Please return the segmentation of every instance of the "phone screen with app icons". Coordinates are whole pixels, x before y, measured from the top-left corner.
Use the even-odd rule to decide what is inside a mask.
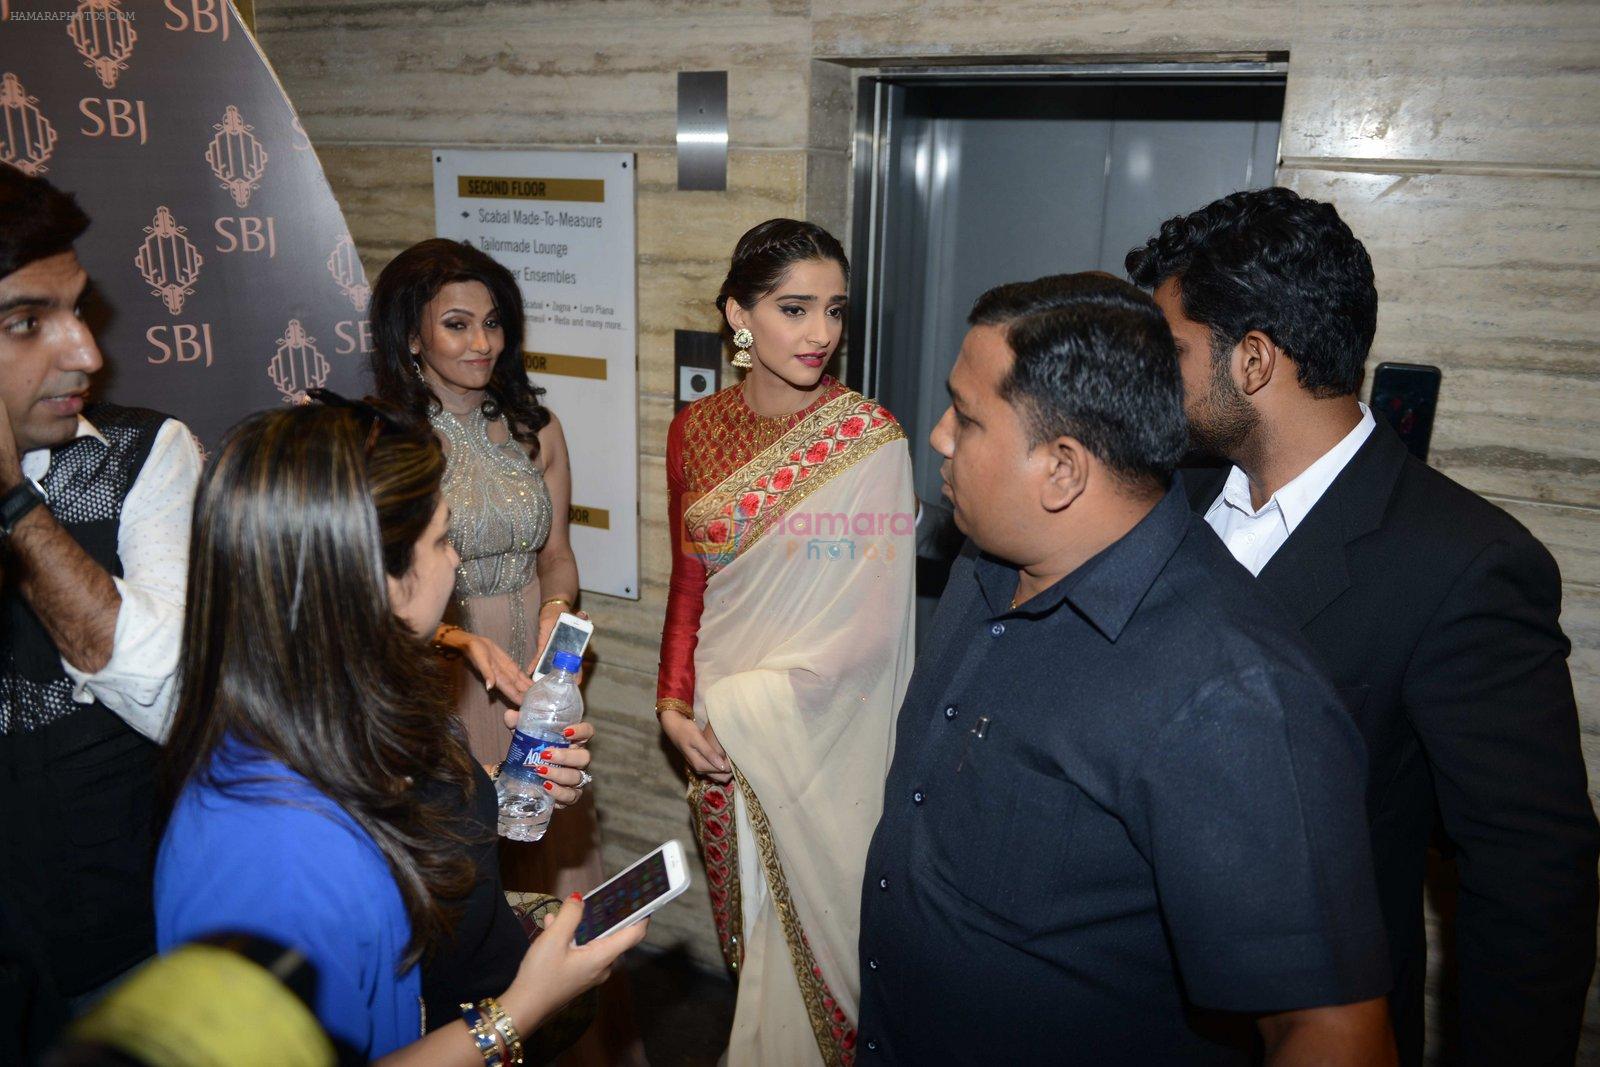
[[[577,944],[583,944],[623,922],[668,892],[670,884],[665,856],[659,849],[639,864],[597,890],[585,900],[585,912],[575,938]]]

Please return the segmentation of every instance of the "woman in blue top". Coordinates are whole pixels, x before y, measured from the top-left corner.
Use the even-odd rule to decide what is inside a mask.
[[[439,680],[440,662],[427,646],[452,591],[456,562],[439,487],[445,461],[435,440],[369,408],[311,406],[253,416],[230,433],[202,480],[195,508],[179,704],[166,756],[163,808],[169,813],[158,859],[155,887],[158,943],[162,949],[211,932],[240,931],[266,936],[302,951],[318,969],[315,1013],[345,1053],[390,1064],[520,1063],[511,1037],[529,1033],[566,1001],[602,981],[617,956],[642,938],[644,924],[582,947],[571,945],[582,906],[569,904],[533,944],[504,994],[484,1001],[478,1034],[459,1019],[422,1037],[419,962],[450,941],[454,920],[478,873],[459,827],[476,787],[472,759],[451,731],[450,689]]]

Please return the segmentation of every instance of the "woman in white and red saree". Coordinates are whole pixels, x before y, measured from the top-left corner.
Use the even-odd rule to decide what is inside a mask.
[[[906,436],[887,410],[822,373],[842,334],[847,266],[839,242],[813,224],[772,219],[742,237],[719,302],[735,335],[735,365],[751,367],[744,382],[690,405],[671,423],[666,450],[674,568],[663,637],[657,708],[663,727],[692,770],[690,796],[724,955],[739,978],[738,999],[727,1061],[730,1065],[853,1064],[858,994],[858,918],[866,849],[879,816],[898,709],[912,666],[914,503]]]

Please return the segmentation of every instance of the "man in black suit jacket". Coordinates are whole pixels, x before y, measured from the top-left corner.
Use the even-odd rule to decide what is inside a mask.
[[[1437,824],[1457,850],[1460,885],[1455,948],[1460,970],[1460,1062],[1475,1064],[1572,1064],[1594,964],[1600,834],[1589,798],[1560,612],[1559,569],[1545,548],[1508,514],[1419,461],[1356,398],[1375,328],[1377,300],[1370,258],[1333,207],[1280,188],[1234,194],[1163,225],[1158,235],[1126,257],[1131,278],[1154,291],[1177,339],[1193,443],[1235,466],[1185,475],[1192,503],[1238,558],[1277,596],[1320,657],[1367,742],[1370,770],[1367,800],[1374,860],[1396,981],[1391,1007],[1402,1063],[1422,1063],[1425,944],[1422,904],[1426,851]]]

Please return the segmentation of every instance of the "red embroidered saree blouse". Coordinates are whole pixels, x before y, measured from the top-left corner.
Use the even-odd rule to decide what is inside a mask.
[[[709,571],[703,554],[686,545],[684,510],[772,445],[822,405],[846,393],[846,386],[827,376],[818,397],[804,409],[787,416],[770,417],[758,415],[744,402],[742,388],[736,385],[691,404],[675,417],[668,431],[666,451],[669,520],[673,560],[659,664],[657,702],[676,700],[692,708],[695,688],[694,656]]]

